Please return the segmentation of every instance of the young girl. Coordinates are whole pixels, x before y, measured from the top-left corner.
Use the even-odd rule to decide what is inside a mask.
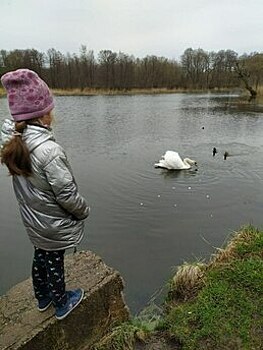
[[[80,288],[69,291],[65,291],[64,270],[64,253],[66,248],[75,247],[83,238],[84,220],[89,216],[89,209],[83,197],[80,195],[64,150],[56,143],[51,130],[52,116],[51,112],[54,107],[53,98],[47,85],[36,73],[27,69],[19,69],[2,75],[1,81],[7,93],[10,112],[14,120],[5,120],[2,129],[2,136],[1,163],[6,165],[12,178],[15,193],[24,225],[31,241],[34,246],[34,256],[32,268],[32,277],[35,296],[38,302],[38,309],[43,312],[53,303],[55,307],[55,317],[60,320],[66,317],[83,299],[84,291]]]

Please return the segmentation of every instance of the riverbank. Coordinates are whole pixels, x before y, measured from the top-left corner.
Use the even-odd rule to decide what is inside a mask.
[[[241,103],[247,105],[252,103],[263,104],[263,88],[259,88],[257,98],[253,100],[250,100],[249,95],[246,90],[240,88],[230,89],[216,89],[210,90],[188,89],[179,88],[177,89],[157,88],[141,89],[98,89],[86,88],[82,90],[80,89],[52,89],[53,96],[107,96],[130,95],[146,95],[169,94],[186,93],[193,94],[234,94],[239,95],[241,99]],[[6,96],[5,90],[0,87],[0,98]]]
[[[140,88],[126,89],[104,89],[87,88],[83,89],[52,89],[54,96],[91,96],[108,95],[112,96],[117,95],[129,95],[152,94],[164,94],[187,93],[233,93],[233,90],[234,89],[219,89],[207,90],[189,89],[177,88],[179,89],[158,88],[138,89]],[[4,97],[6,94],[4,89],[0,87],[0,97]],[[242,93],[242,89],[236,88],[234,92],[240,94]]]
[[[87,96],[110,95],[139,95],[148,94],[152,95],[157,94],[163,94],[186,93],[209,93],[207,92],[214,93],[228,93],[233,90],[228,89],[224,89],[220,90],[219,89],[209,90],[186,89],[180,88],[175,89],[161,88],[145,88],[139,89],[141,88],[123,89],[96,89],[86,88],[82,90],[78,89],[64,90],[52,89],[54,96]]]
[[[181,89],[129,89],[131,90],[124,89],[118,90],[120,89],[100,89],[90,88],[86,88],[84,89],[52,89],[52,92],[54,96],[88,96],[111,95],[118,95],[141,94],[150,94],[173,93],[182,93],[186,91],[187,90]],[[0,88],[0,97],[4,97],[6,95],[5,91],[1,86]],[[190,92],[192,91],[187,91]]]
[[[99,344],[93,350],[153,349],[208,350],[231,349],[258,350],[263,348],[263,232],[249,225],[233,235],[224,248],[216,250],[209,262],[205,263],[196,262],[192,264],[185,264],[179,267],[176,274],[169,283],[169,291],[163,309],[163,315],[159,312],[155,316],[151,313],[147,321],[139,316],[130,323],[121,325]]]
[[[87,96],[110,95],[127,95],[150,94],[157,94],[190,93],[236,93],[242,96],[250,96],[249,92],[245,88],[238,87],[234,88],[226,88],[218,89],[220,88],[208,89],[202,89],[180,88],[144,88],[118,89],[96,88],[86,88],[82,89],[78,88],[66,89],[52,89],[53,94],[56,96]],[[259,86],[257,89],[257,97],[256,99],[260,98],[262,102],[263,96],[263,86]],[[0,98],[6,95],[5,91],[1,85],[0,88]]]

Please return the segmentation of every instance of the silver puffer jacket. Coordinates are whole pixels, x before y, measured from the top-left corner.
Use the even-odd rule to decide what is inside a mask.
[[[38,125],[29,125],[24,131],[22,137],[30,151],[33,175],[29,177],[17,176],[13,176],[13,183],[14,189],[19,206],[22,219],[30,239],[34,246],[46,250],[59,250],[69,248],[78,244],[83,237],[84,219],[88,217],[89,213],[89,209],[83,197],[80,195],[64,150],[55,141],[51,130]],[[9,121],[5,121],[2,130],[2,139],[8,140],[7,134],[11,135],[13,129]]]

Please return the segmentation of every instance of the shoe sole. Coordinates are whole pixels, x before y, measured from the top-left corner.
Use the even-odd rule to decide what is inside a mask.
[[[49,303],[48,305],[47,303],[47,306],[43,308],[39,308],[38,306],[38,309],[41,313],[42,312],[46,311],[52,304],[52,299]]]
[[[81,291],[81,296],[79,300],[67,313],[62,316],[56,316],[55,314],[55,316],[57,320],[61,320],[67,317],[80,303],[83,299],[84,295],[84,290],[81,288],[80,287]]]

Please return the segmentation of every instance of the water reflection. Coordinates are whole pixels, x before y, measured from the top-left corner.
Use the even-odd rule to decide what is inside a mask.
[[[161,169],[160,174],[161,175],[165,178],[169,178],[173,179],[182,178],[186,179],[193,176],[196,176],[197,174],[198,169],[177,170],[173,170]]]

